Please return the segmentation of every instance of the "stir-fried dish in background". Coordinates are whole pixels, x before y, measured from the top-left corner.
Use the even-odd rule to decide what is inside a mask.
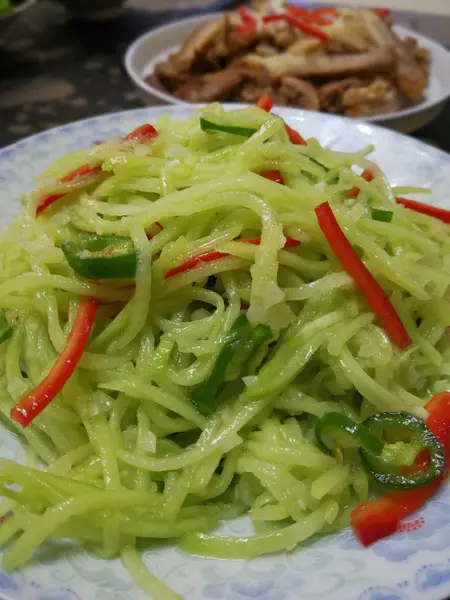
[[[364,117],[395,112],[421,100],[428,84],[429,72],[429,52],[412,37],[402,40],[394,32],[389,11],[319,8],[309,10],[288,4],[276,11],[265,2],[258,2],[250,9],[243,7],[236,11],[226,13],[209,23],[199,26],[176,53],[155,66],[154,72],[148,77],[149,82],[183,100],[190,102],[232,101],[254,103],[263,93],[269,93],[277,104],[357,117]]]

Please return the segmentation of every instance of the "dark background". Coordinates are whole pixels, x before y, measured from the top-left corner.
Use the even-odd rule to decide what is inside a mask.
[[[193,0],[195,8],[161,12],[152,10],[152,0],[130,0],[119,17],[110,21],[91,23],[70,19],[59,4],[45,1],[28,11],[8,31],[0,43],[0,147],[10,144],[24,137],[55,126],[99,114],[143,106],[123,68],[123,55],[128,45],[142,33],[176,19],[214,11],[224,5],[239,4],[228,0]],[[414,135],[445,150],[450,152],[450,102],[439,118]]]

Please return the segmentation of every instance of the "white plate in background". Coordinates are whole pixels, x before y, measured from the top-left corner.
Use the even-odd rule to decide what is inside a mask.
[[[129,76],[134,83],[143,102],[148,105],[169,104],[187,104],[170,94],[160,90],[145,81],[145,77],[152,73],[155,64],[164,60],[171,54],[176,51],[199,24],[207,22],[220,16],[216,14],[180,20],[153,30],[139,37],[128,49],[125,56],[125,67]],[[438,116],[450,94],[450,52],[438,43],[422,35],[400,26],[396,26],[395,31],[403,38],[409,36],[415,37],[422,45],[430,50],[432,59],[429,85],[422,101],[415,105],[394,113],[364,118],[364,121],[373,122],[384,125],[405,133],[414,131],[424,126]]]

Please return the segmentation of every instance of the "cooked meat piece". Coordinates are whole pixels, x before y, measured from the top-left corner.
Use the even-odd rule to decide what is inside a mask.
[[[362,11],[345,9],[339,9],[339,17],[328,26],[324,28],[333,43],[343,48],[347,51],[360,52],[365,52],[369,50],[372,45],[371,39],[367,31],[367,28],[360,13]]]
[[[320,106],[319,97],[315,87],[310,83],[298,78],[290,76],[281,77],[281,85],[276,96],[284,98],[283,104],[291,106],[303,108],[311,110],[319,110]]]
[[[319,39],[310,37],[306,37],[304,38],[299,38],[289,47],[288,52],[295,55],[303,55],[312,53],[317,51],[321,49],[322,45],[321,41]]]
[[[243,60],[247,65],[260,65],[266,67],[273,76],[294,75],[307,79],[314,78],[328,78],[345,77],[353,75],[368,75],[386,72],[393,66],[396,57],[389,48],[380,48],[363,54],[327,55],[314,54],[306,56],[298,56],[287,53],[282,53],[276,56],[263,58],[253,54],[245,56]]]
[[[164,86],[159,78],[155,73],[153,73],[145,77],[145,81],[152,86],[161,91],[167,93],[168,89]]]
[[[216,73],[198,77],[193,77],[177,89],[174,94],[178,98],[192,103],[218,101],[226,100],[234,89],[242,82],[242,74],[237,69],[226,69]]]
[[[174,62],[170,58],[165,62],[156,64],[152,75],[148,78],[153,77],[160,82],[161,85],[167,90],[171,92],[191,77],[185,72],[179,70]]]
[[[399,50],[397,51],[398,59],[396,69],[396,82],[398,87],[404,95],[408,97],[413,102],[418,102],[423,96],[428,84],[428,77],[426,71],[418,64],[416,60],[408,55],[406,51]]]
[[[260,41],[264,41],[259,31],[257,31],[243,35],[236,30],[237,26],[241,25],[241,18],[234,13],[226,13],[224,18],[226,23],[225,34],[225,43],[227,50],[227,52],[225,56],[226,60],[231,60],[242,55],[245,51],[254,46]],[[211,46],[214,48],[217,44],[215,43]]]
[[[429,49],[418,46],[414,54],[414,56],[417,61],[428,69],[431,58],[431,52]]]
[[[365,21],[369,32],[374,42],[377,46],[391,48],[395,53],[396,57],[395,78],[397,86],[403,94],[412,101],[416,102],[421,99],[428,84],[428,77],[426,72],[411,54],[399,38],[391,30],[382,19],[381,19],[372,11],[362,11],[363,17]]]
[[[262,42],[256,46],[254,50],[258,55],[263,56],[269,56],[276,55],[278,51],[276,47],[275,47],[269,43],[265,42]]]
[[[250,104],[255,104],[264,94],[268,94],[273,99],[276,104],[278,104],[278,99],[276,96],[276,92],[275,85],[267,84],[258,85],[251,81],[247,81],[240,89],[237,93],[235,100],[239,102],[242,102]]]
[[[291,76],[286,76],[277,81],[271,78],[259,82],[249,79],[241,88],[237,95],[236,99],[253,105],[263,94],[270,94],[276,105],[283,106],[289,106],[311,110],[319,110],[320,103],[318,94],[314,86],[308,82]]]
[[[200,54],[205,52],[206,48],[211,44],[223,39],[225,35],[227,26],[227,21],[224,17],[207,23],[199,25],[192,33],[184,43],[179,52],[172,56],[171,60],[175,67],[179,71],[188,71]]]
[[[277,48],[282,49],[288,48],[292,44],[302,35],[298,30],[293,28],[287,23],[283,21],[279,21],[277,22],[272,22],[263,24],[261,34],[262,38],[271,41]]]
[[[327,44],[326,52],[327,50],[327,54],[347,54],[349,50],[348,46],[345,46],[339,42],[331,41]]]
[[[323,85],[319,90],[321,108],[327,112],[354,117],[372,116],[397,111],[405,105],[401,94],[389,80],[377,76],[374,80],[365,80],[357,78],[350,78]]]
[[[359,87],[353,86],[349,87],[343,94],[342,99],[342,103],[345,115],[358,118],[362,117],[385,114],[400,110],[404,105],[404,101],[402,95],[392,83],[385,78],[377,77],[373,81]]]
[[[284,7],[284,0],[255,0],[251,3],[251,7],[253,11],[263,14],[272,13],[279,13],[283,11]]]
[[[407,37],[402,40],[402,44],[403,44],[408,53],[414,56],[419,46],[418,42],[415,38],[411,37]]]
[[[320,108],[327,112],[335,114],[342,114],[344,109],[343,102],[343,94],[349,89],[364,85],[364,81],[360,78],[352,77],[322,85],[319,89]]]
[[[426,48],[420,46],[418,40],[412,37],[408,37],[401,40],[401,42],[407,51],[418,63],[426,73],[428,73],[430,61],[430,50]]]

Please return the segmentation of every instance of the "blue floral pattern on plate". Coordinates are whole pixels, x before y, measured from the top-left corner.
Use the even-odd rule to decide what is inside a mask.
[[[357,543],[349,530],[323,538],[294,552],[247,561],[215,560],[187,556],[174,547],[162,546],[145,552],[144,559],[153,572],[187,600],[381,600],[443,600],[450,595],[450,489],[446,488],[419,513],[425,520],[419,529],[397,534],[366,549]],[[419,185],[433,188],[432,202],[445,206],[450,188],[450,156],[410,138],[373,126],[327,115],[280,109],[279,113],[306,136],[313,136],[334,148],[352,151],[372,143],[377,146],[373,157],[382,166],[393,185]],[[94,140],[125,133],[145,121],[154,122],[157,117],[170,111],[176,119],[192,115],[190,106],[144,109],[106,115],[45,132],[0,151],[0,227],[4,227],[20,211],[19,196],[32,188],[34,178],[54,159],[66,153],[91,145]],[[144,600],[145,596],[137,590],[119,561],[101,561],[76,548],[62,545],[58,556],[42,550],[40,560],[20,573],[0,574],[0,600]],[[24,453],[13,436],[3,431],[0,441],[0,455],[20,460]],[[248,520],[242,519],[229,526],[228,531],[236,536],[250,532]]]

